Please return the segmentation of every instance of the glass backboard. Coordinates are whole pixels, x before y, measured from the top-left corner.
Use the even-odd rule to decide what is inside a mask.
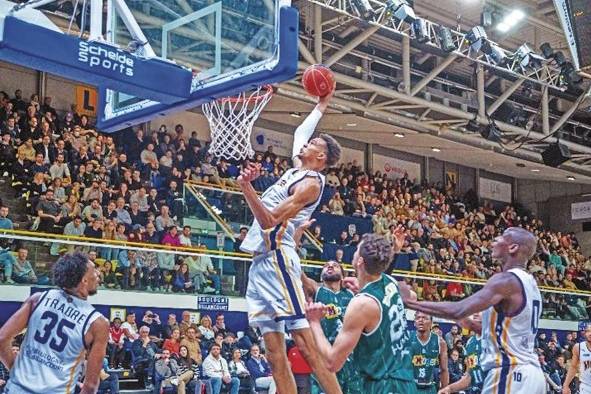
[[[114,131],[156,116],[194,107],[218,97],[224,97],[262,84],[278,82],[292,78],[297,70],[298,13],[285,0],[113,0],[109,15],[109,40],[124,48],[128,47],[132,49],[140,44],[130,35],[126,12],[130,12],[156,55],[191,69],[193,73],[190,98],[172,104],[164,104],[109,89],[100,89],[99,99],[100,103],[98,125],[102,131]],[[121,7],[119,1],[127,7]]]

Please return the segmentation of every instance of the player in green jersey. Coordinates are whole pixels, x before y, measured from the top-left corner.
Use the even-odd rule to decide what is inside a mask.
[[[316,302],[323,303],[327,308],[327,312],[321,323],[324,334],[330,343],[333,344],[343,324],[342,322],[348,305],[354,296],[353,292],[343,286],[344,271],[340,264],[335,261],[328,261],[324,266],[321,273],[322,284],[320,284],[302,274],[302,280],[307,298],[312,299]],[[344,394],[362,394],[362,389],[361,379],[358,372],[352,364],[352,359],[348,358],[344,365],[337,374],[337,379]],[[312,394],[319,394],[323,392],[317,380],[313,377],[312,380]]]
[[[448,362],[447,345],[443,339],[431,331],[432,325],[432,317],[422,312],[416,312],[414,323],[416,331],[411,334],[410,349],[410,355],[414,373],[414,378],[417,388],[418,394],[436,394],[439,387],[446,387],[449,383]],[[439,383],[435,376],[436,368],[440,368]]]
[[[460,391],[464,391],[468,394],[481,394],[484,378],[483,372],[479,364],[479,360],[481,352],[481,337],[479,333],[473,331],[473,335],[469,338],[465,347],[465,363],[466,371],[462,378],[456,382],[442,388],[437,394],[452,394]],[[481,313],[475,313],[468,322],[468,320],[460,322],[462,326],[471,327],[477,327],[481,320]]]
[[[372,234],[364,234],[353,258],[353,264],[361,289],[349,304],[343,321],[343,325],[332,346],[324,334],[321,322],[327,311],[327,307],[321,303],[310,303],[307,308],[307,316],[320,352],[326,361],[330,371],[339,371],[353,352],[353,364],[361,375],[364,394],[416,394],[409,354],[409,338],[404,305],[398,290],[398,283],[394,278],[384,273],[392,259],[392,252],[400,249],[404,241],[404,230],[399,227],[395,232],[395,248],[383,236]]]

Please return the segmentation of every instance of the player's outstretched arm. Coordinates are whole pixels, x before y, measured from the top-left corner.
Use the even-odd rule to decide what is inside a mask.
[[[22,332],[27,326],[31,314],[43,293],[35,293],[27,299],[17,311],[0,329],[0,361],[9,369],[11,369],[15,360],[15,356],[11,349],[12,342],[16,336]]]
[[[99,318],[93,322],[85,337],[85,343],[88,344],[89,350],[87,358],[86,372],[81,392],[81,394],[93,394],[97,392],[100,382],[100,372],[102,368],[109,336],[109,324],[107,320],[103,318]]]
[[[406,284],[400,284],[401,294],[405,306],[411,309],[429,314],[438,317],[453,320],[461,320],[473,314],[484,310],[510,297],[514,294],[520,294],[519,284],[514,281],[518,280],[510,273],[499,273],[490,278],[482,289],[469,297],[457,302],[437,302],[417,301],[412,298],[410,294],[411,288]]]
[[[474,332],[479,335],[481,335],[482,329],[482,322],[480,321],[475,320],[471,317],[466,317],[468,318],[461,319],[457,321],[457,324],[464,328]]]
[[[324,97],[320,97],[318,103],[315,108],[306,118],[294,133],[294,140],[292,150],[292,156],[293,166],[297,168],[301,167],[301,162],[298,156],[302,148],[311,138],[318,124],[327,108],[330,101],[334,93],[335,89],[333,88],[330,94]]]
[[[331,345],[325,336],[320,323],[326,311],[326,307],[320,303],[309,303],[306,311],[306,315],[309,321],[318,348],[326,363],[327,368],[332,372],[337,372],[342,368],[348,357],[352,353],[362,334],[368,328],[372,328],[378,324],[381,317],[381,313],[377,304],[374,300],[368,297],[355,297],[350,303],[346,310],[342,327],[337,336],[333,345]]]
[[[572,357],[569,368],[562,387],[562,394],[571,394],[570,385],[577,373],[580,360],[580,345],[576,343],[573,347],[573,352]]]
[[[470,387],[471,383],[471,376],[467,371],[460,380],[444,387],[438,391],[438,394],[450,394],[458,392],[466,389]]]
[[[244,194],[245,199],[255,217],[263,229],[270,229],[285,221],[291,219],[307,205],[316,201],[320,195],[321,189],[320,181],[314,177],[306,177],[294,187],[291,195],[272,210],[269,209],[264,206],[250,182],[258,177],[258,173],[260,166],[249,165],[249,167],[244,169],[238,179],[238,182]]]

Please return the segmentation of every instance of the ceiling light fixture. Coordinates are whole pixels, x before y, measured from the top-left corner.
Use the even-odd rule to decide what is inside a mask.
[[[349,127],[353,127],[357,126],[357,123],[347,123],[346,125]]]
[[[296,118],[300,118],[301,116],[302,115],[298,112],[290,112],[290,116]]]
[[[495,27],[499,32],[506,33],[518,24],[521,20],[525,18],[525,13],[518,9],[512,11],[504,17],[502,21]]]
[[[573,181],[577,179],[574,177],[574,176],[570,175],[566,177],[568,180]]]
[[[396,132],[398,133],[394,133],[394,136],[398,138],[403,138],[406,136],[402,133]]]
[[[436,147],[431,147],[431,150],[434,152],[441,152],[441,149]]]
[[[537,172],[535,173],[540,172],[540,169],[535,168],[530,170],[532,171],[530,172]]]

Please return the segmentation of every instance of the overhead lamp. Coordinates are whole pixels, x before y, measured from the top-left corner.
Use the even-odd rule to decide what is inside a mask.
[[[483,41],[487,39],[487,35],[486,32],[482,26],[474,26],[465,36],[465,40],[470,44],[470,49],[476,52],[480,51]]]
[[[525,13],[519,9],[515,9],[506,15],[496,27],[499,32],[506,33],[518,24],[525,17]]]
[[[554,60],[556,64],[560,67],[562,67],[566,62],[566,58],[563,53],[562,51],[555,51],[549,43],[545,42],[540,46],[540,50],[541,50],[544,57],[549,60]]]
[[[571,86],[578,85],[582,83],[582,78],[577,72],[577,71],[571,62],[565,62],[561,68],[560,78],[563,84]]]
[[[508,119],[509,123],[518,127],[525,127],[529,121],[529,117],[526,112],[522,109],[518,108],[513,108],[510,113]]]
[[[486,56],[489,61],[497,65],[501,65],[505,64],[507,60],[507,56],[504,51],[504,50],[500,48],[497,44],[488,40],[483,40],[481,50]]]
[[[495,142],[501,142],[501,136],[502,138],[501,132],[494,123],[495,122],[490,122],[486,127],[482,128],[480,133],[482,137],[490,141]]]
[[[404,138],[405,136],[405,134],[398,132],[393,134],[395,135],[394,136],[398,138]]]
[[[571,154],[569,148],[565,145],[559,142],[555,142],[547,147],[542,153],[542,158],[545,165],[553,167],[557,167],[567,161],[571,159]]]
[[[480,132],[481,128],[481,126],[478,121],[474,120],[470,120],[466,126],[466,130],[472,132],[477,133],[475,132]]]
[[[534,172],[536,173],[541,171],[540,170],[540,169],[534,168],[529,171]]]
[[[369,1],[370,0],[351,0],[352,8],[356,14],[360,17],[365,20],[373,20],[375,13]]]
[[[414,36],[419,43],[427,43],[430,39],[429,34],[429,30],[427,24],[425,20],[421,18],[417,18],[412,23],[411,28]]]
[[[574,177],[574,176],[570,175],[566,177],[568,180],[573,181],[577,179]]]
[[[523,71],[530,69],[539,69],[544,61],[544,57],[537,54],[532,50],[531,50],[527,44],[522,44],[514,53],[513,57],[517,62],[520,66]]]
[[[347,123],[346,125],[349,127],[353,127],[357,126],[357,123]]]
[[[410,24],[414,22],[417,18],[411,5],[405,0],[386,0],[386,13],[387,17],[393,18],[397,21],[403,21]]]
[[[436,147],[431,147],[431,150],[434,152],[441,152],[441,149]]]
[[[455,43],[450,29],[441,25],[437,31],[437,35],[439,39],[441,48],[444,52],[449,53],[455,51],[457,48]]]
[[[295,118],[299,118],[301,117],[301,113],[297,112],[290,112],[290,116]]]

